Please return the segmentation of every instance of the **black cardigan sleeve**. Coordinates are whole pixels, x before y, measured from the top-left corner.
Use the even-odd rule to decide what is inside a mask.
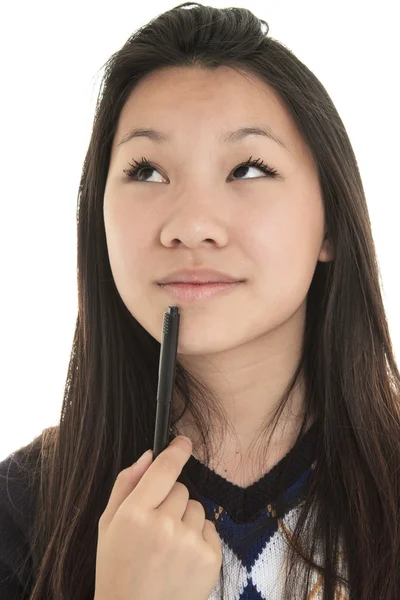
[[[16,463],[11,455],[0,463],[0,600],[28,600],[30,594],[31,574],[32,563],[29,553],[29,530],[32,520],[32,490],[29,486],[29,477],[19,469]]]

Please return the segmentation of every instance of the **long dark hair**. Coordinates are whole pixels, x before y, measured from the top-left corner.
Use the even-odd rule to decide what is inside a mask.
[[[345,558],[350,597],[359,600],[393,600],[400,597],[399,467],[400,463],[400,377],[394,356],[380,288],[379,272],[365,196],[357,162],[344,126],[325,88],[310,70],[281,43],[268,36],[268,24],[243,8],[219,9],[186,2],[160,15],[138,31],[107,61],[97,103],[93,129],[79,187],[77,216],[79,308],[59,426],[47,429],[30,444],[15,452],[14,459],[33,474],[32,485],[37,485],[35,518],[31,538],[32,581],[31,600],[93,600],[98,524],[118,473],[136,460],[153,442],[160,345],[134,318],[123,303],[114,282],[108,257],[103,216],[103,199],[113,138],[122,107],[139,81],[154,70],[174,66],[214,69],[222,65],[257,75],[280,95],[314,157],[323,196],[327,231],[336,254],[333,262],[318,262],[308,294],[304,347],[297,371],[279,406],[278,417],[300,377],[304,378],[307,404],[304,422],[313,414],[318,427],[315,465],[296,528],[288,538],[292,570],[288,569],[285,598],[293,598],[299,583],[294,565],[302,563],[323,575],[324,600],[333,600],[337,581],[339,548]],[[184,403],[183,412],[173,416],[173,427],[185,411],[189,411],[206,448],[212,412],[216,411],[212,391],[188,372],[178,360],[175,393]],[[318,543],[324,557],[323,565],[316,562],[314,552]],[[188,480],[184,480],[193,498],[201,491]],[[304,600],[309,594],[306,578],[301,592]],[[270,421],[264,430],[272,433]],[[306,429],[302,425],[298,440]]]

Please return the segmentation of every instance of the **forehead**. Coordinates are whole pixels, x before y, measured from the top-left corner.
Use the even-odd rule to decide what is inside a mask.
[[[220,66],[213,70],[197,67],[167,67],[151,73],[140,80],[130,94],[121,111],[114,140],[113,149],[132,127],[150,127],[161,130],[172,137],[181,133],[186,134],[188,139],[197,140],[202,133],[208,140],[211,136],[217,137],[226,131],[256,123],[265,123],[283,140],[290,152],[304,154],[307,150],[292,118],[279,95],[273,88],[254,74],[224,66]]]

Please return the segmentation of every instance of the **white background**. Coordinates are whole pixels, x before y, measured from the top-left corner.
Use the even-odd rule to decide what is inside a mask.
[[[76,210],[79,178],[90,137],[95,103],[102,73],[100,69],[109,56],[120,48],[135,30],[181,1],[141,2],[137,0],[47,2],[27,0],[3,4],[0,29],[1,91],[0,97],[1,141],[1,290],[0,460],[19,447],[28,443],[45,428],[58,423],[77,313],[76,260]],[[355,151],[365,188],[381,274],[385,306],[396,354],[400,362],[399,208],[400,137],[399,100],[399,50],[395,1],[383,0],[377,4],[359,0],[243,1],[223,3],[211,0],[203,3],[216,7],[245,6],[270,24],[269,35],[283,42],[317,75],[331,96],[343,120]]]

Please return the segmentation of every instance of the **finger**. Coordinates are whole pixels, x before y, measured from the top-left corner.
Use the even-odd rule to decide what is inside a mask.
[[[112,490],[106,507],[100,519],[102,525],[107,525],[111,522],[119,508],[136,486],[145,472],[151,464],[153,454],[152,450],[147,450],[138,461],[129,467],[121,471],[118,475]],[[143,461],[139,462],[142,457]]]
[[[180,482],[175,482],[173,486],[171,491],[159,506],[157,511],[168,514],[172,516],[177,520],[181,520],[184,515],[187,508],[188,503],[189,499],[189,492],[186,486]]]
[[[188,503],[187,508],[182,518],[182,522],[186,525],[191,529],[196,530],[200,533],[204,532],[203,531],[204,525],[206,518],[205,511],[203,505],[199,502],[191,499]]]
[[[178,436],[164,451],[160,453],[143,475],[133,491],[125,501],[132,506],[139,505],[144,508],[157,508],[165,499],[171,491],[185,464],[191,455],[192,445],[186,441],[182,436]]]
[[[214,523],[206,519],[204,523],[203,530],[203,538],[207,543],[214,551],[217,556],[219,556],[222,562],[222,547],[221,540],[217,531]]]

